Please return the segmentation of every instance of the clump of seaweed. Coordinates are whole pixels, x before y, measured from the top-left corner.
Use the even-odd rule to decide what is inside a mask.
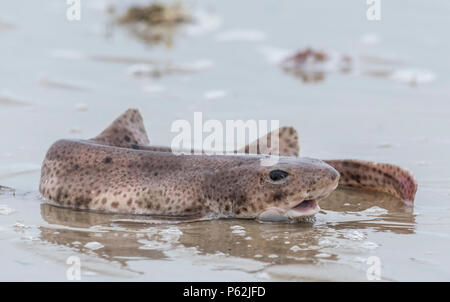
[[[125,14],[118,21],[123,24],[127,24],[139,22],[142,22],[148,25],[175,25],[183,23],[190,22],[191,18],[182,6],[181,3],[176,3],[172,5],[166,5],[158,3],[153,3],[143,7],[137,6],[133,6],[129,8]]]
[[[300,51],[296,53],[292,56],[287,59],[286,61],[291,61],[298,65],[307,63],[307,61],[312,61],[313,63],[322,62],[329,60],[329,56],[323,51],[317,51],[310,48],[307,48],[307,49]]]
[[[319,82],[324,80],[326,74],[331,72],[338,71],[345,73],[350,72],[352,68],[352,58],[347,55],[341,55],[323,51],[321,50],[316,50],[309,48],[297,52],[283,61],[281,65],[284,70],[302,79],[303,82]]]
[[[135,36],[150,44],[165,44],[169,47],[173,45],[174,38],[176,29],[181,25],[192,22],[192,18],[187,10],[182,6],[181,1],[173,4],[152,3],[146,6],[133,6],[129,8],[124,15],[118,18],[118,23],[128,27]]]

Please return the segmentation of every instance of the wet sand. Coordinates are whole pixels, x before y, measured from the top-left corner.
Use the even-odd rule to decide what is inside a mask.
[[[350,280],[367,281],[368,259],[375,255],[381,262],[381,280],[450,280],[450,264],[447,253],[450,247],[450,161],[445,155],[450,152],[449,59],[450,44],[446,31],[450,6],[444,1],[425,4],[413,0],[406,9],[398,3],[385,3],[381,22],[368,22],[365,18],[365,2],[335,3],[331,1],[312,1],[308,4],[258,2],[248,3],[194,1],[187,6],[203,21],[177,30],[171,44],[150,44],[112,22],[104,1],[90,1],[82,7],[82,22],[68,22],[65,17],[66,2],[10,1],[0,4],[0,30],[2,69],[0,76],[0,126],[2,130],[0,149],[0,185],[12,187],[17,191],[0,190],[0,248],[2,252],[0,280],[66,280],[67,258],[75,255],[81,258],[83,280],[209,280]],[[171,123],[178,118],[193,121],[193,111],[202,111],[205,119],[280,119],[280,125],[292,125],[299,131],[302,155],[321,159],[350,158],[393,163],[409,169],[417,178],[419,186],[414,207],[408,207],[387,195],[346,189],[338,190],[321,203],[322,211],[312,221],[295,224],[262,223],[251,220],[223,220],[155,226],[116,222],[113,215],[70,210],[45,204],[38,194],[39,167],[49,146],[59,138],[86,138],[96,135],[129,106],[141,109],[152,145],[169,145],[175,134],[170,132]],[[275,65],[265,50],[300,50],[309,47],[327,49],[361,58],[375,76],[368,76],[361,67],[347,74],[328,69],[318,81],[307,82]],[[127,7],[128,1],[111,1],[119,11]],[[408,79],[415,75],[421,80],[412,85]]]

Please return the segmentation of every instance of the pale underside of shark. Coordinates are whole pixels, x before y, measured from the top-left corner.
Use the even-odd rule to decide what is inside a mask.
[[[209,155],[192,153],[177,155],[168,147],[150,146],[141,115],[137,109],[129,109],[115,120],[108,128],[95,138],[87,140],[60,140],[53,144],[47,153],[42,165],[40,184],[40,193],[53,204],[71,208],[123,214],[151,215],[187,218],[193,220],[219,218],[255,218],[274,221],[295,219],[316,214],[320,209],[317,202],[329,195],[338,185],[355,187],[389,193],[408,203],[413,202],[417,186],[413,176],[406,170],[391,164],[384,164],[355,160],[322,160],[298,157],[299,147],[297,132],[291,127],[279,128],[279,160],[274,166],[261,166],[261,159],[267,158],[271,148],[259,148],[261,141],[270,141],[271,133],[231,155]]]

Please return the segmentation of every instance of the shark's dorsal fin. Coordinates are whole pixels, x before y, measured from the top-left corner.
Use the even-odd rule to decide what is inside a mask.
[[[140,145],[144,146],[149,144],[149,140],[144,126],[143,119],[138,109],[129,109],[112,122],[112,124],[96,137],[91,140],[107,145],[120,147],[131,148]]]
[[[268,154],[284,156],[298,156],[300,149],[298,135],[296,130],[292,127],[282,127],[274,131],[273,131],[251,143],[238,151],[239,153],[256,154]],[[279,144],[279,153],[276,149],[271,143],[271,136],[278,134],[279,138],[278,142]]]

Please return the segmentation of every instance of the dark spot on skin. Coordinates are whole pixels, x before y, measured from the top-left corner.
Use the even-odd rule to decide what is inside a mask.
[[[154,176],[158,176],[158,172],[156,172],[155,171]]]
[[[112,162],[112,158],[110,157],[106,157],[104,160],[105,163],[109,163]]]
[[[132,144],[131,147],[132,149],[139,150],[139,146],[136,144]]]
[[[278,201],[282,199],[283,195],[281,192],[277,192],[272,196],[274,197],[272,197],[274,201]]]
[[[358,183],[360,183],[361,179],[360,180],[360,175],[358,174],[349,173],[349,176],[350,178]]]
[[[85,198],[81,196],[75,198],[75,206],[78,208],[82,206],[85,206],[91,202],[91,199],[89,198]]]
[[[125,135],[124,137],[125,141],[130,142],[131,140],[129,136]]]

